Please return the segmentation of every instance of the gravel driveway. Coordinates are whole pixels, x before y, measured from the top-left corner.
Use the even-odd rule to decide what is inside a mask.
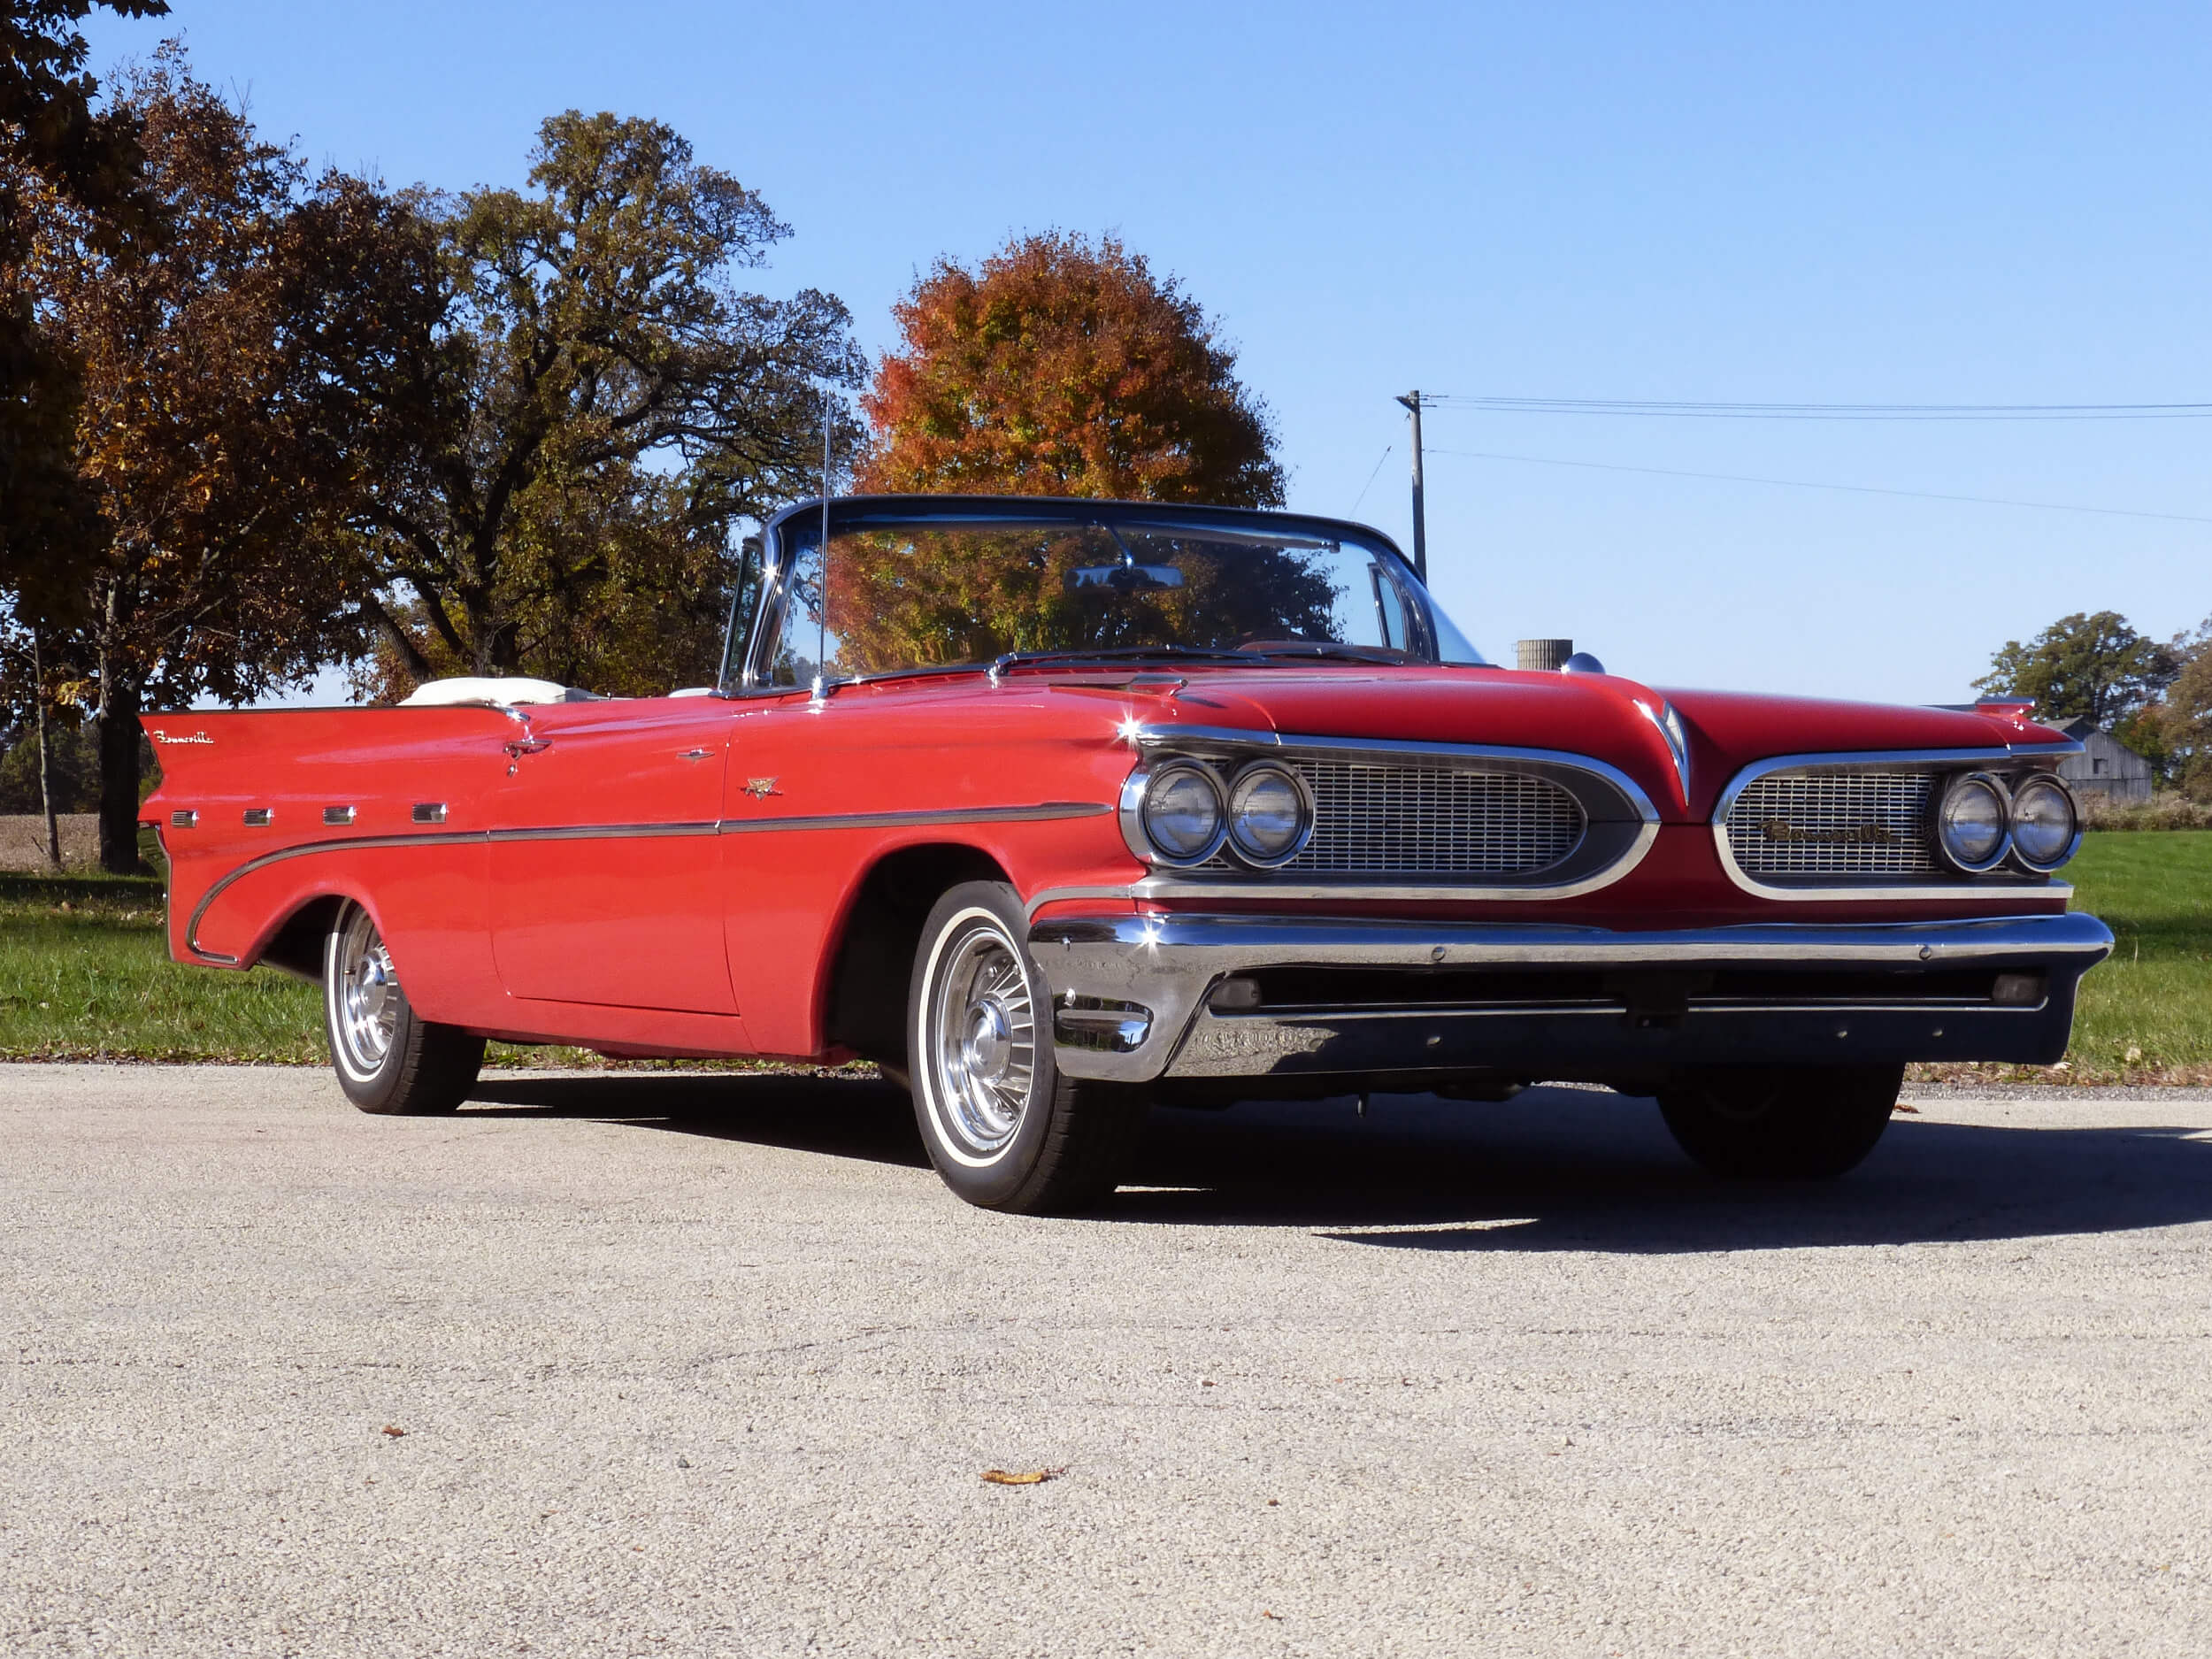
[[[372,1120],[311,1071],[1,1066],[0,1082],[0,1649],[12,1655],[1090,1655],[2200,1654],[2212,1637],[2212,1102],[2202,1097],[1930,1101],[1848,1181],[1819,1190],[1725,1190],[1676,1155],[1647,1103],[1557,1090],[1491,1107],[1410,1099],[1161,1116],[1138,1189],[1094,1221],[1003,1218],[960,1206],[924,1167],[903,1099],[874,1084],[649,1074],[495,1077],[457,1118]],[[1062,1471],[1038,1486],[987,1485],[991,1470]]]

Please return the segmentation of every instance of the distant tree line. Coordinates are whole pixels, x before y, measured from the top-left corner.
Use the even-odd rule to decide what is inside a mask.
[[[2212,801],[2212,619],[2165,642],[2145,637],[2116,611],[2099,611],[2062,617],[2029,641],[2008,641],[1993,657],[1991,671],[1974,684],[1985,695],[2032,699],[2039,718],[2054,724],[2087,718],[2149,759],[2161,780],[2198,801]]]

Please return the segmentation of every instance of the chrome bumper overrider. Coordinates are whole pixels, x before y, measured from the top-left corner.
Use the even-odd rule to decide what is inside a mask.
[[[1465,925],[1252,915],[1187,914],[1054,918],[1032,928],[1030,948],[1052,994],[1056,1059],[1067,1075],[1126,1081],[1500,1071],[1555,1077],[1699,1064],[1984,1059],[2049,1063],[2064,1052],[2078,978],[2109,953],[2113,936],[2093,916],[2066,914],[1931,923],[1832,925],[1774,924],[1644,933],[1549,925]],[[1290,988],[1277,1002],[1268,975]]]

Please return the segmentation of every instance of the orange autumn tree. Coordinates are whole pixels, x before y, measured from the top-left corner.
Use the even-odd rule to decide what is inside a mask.
[[[862,493],[960,493],[1117,498],[1250,507],[1280,506],[1284,481],[1265,406],[1236,379],[1235,359],[1199,304],[1117,241],[1051,233],[1016,240],[973,272],[944,258],[894,308],[905,349],[885,357],[862,403],[872,429],[854,476]],[[969,532],[841,537],[831,561],[826,601],[849,670],[867,672],[925,662],[986,660],[1001,650],[1102,646],[1281,632],[1326,617],[1331,591],[1297,557],[1255,553],[1232,568],[1194,559],[1187,589],[1101,611],[1094,590],[1075,594],[1070,571],[1116,556],[1102,534]]]
[[[1127,498],[1248,507],[1280,506],[1285,477],[1273,455],[1275,435],[1264,404],[1237,380],[1235,358],[1198,303],[1112,236],[1097,240],[1055,232],[1017,239],[973,272],[943,257],[894,309],[904,349],[885,357],[862,403],[872,433],[855,475],[863,492],[952,492]]]

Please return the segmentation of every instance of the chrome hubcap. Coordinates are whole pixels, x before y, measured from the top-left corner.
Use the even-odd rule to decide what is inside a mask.
[[[1002,1150],[1018,1131],[1033,1087],[1036,1056],[1035,1016],[1028,976],[1017,950],[995,919],[978,917],[966,919],[941,947],[923,1024],[937,1121],[956,1153],[983,1162]]]
[[[338,943],[334,1032],[353,1069],[365,1075],[377,1071],[391,1048],[405,1000],[390,954],[366,910],[354,909]]]

